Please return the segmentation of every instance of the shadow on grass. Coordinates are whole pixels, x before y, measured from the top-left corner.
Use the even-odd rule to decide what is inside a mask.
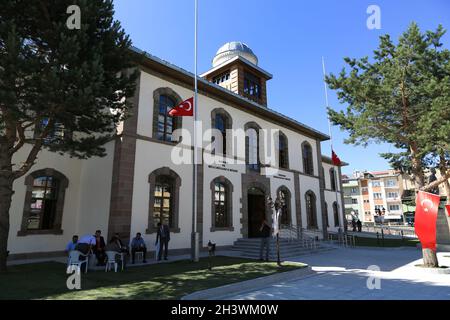
[[[0,275],[0,299],[149,299],[153,300],[162,299],[178,299],[187,294],[197,291],[265,276],[280,272],[290,271],[306,266],[298,263],[285,263],[282,268],[271,262],[265,263],[246,259],[226,257],[213,257],[213,271],[208,270],[208,259],[202,259],[197,263],[184,260],[169,263],[138,267],[133,267],[119,273],[98,271],[82,274],[81,283],[82,290],[76,291],[67,290],[66,281],[68,276],[65,272],[65,265],[60,263],[44,263],[11,267],[7,274]]]

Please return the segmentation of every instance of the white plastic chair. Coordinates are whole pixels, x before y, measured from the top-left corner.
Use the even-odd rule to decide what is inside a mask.
[[[107,257],[107,260],[105,268],[105,272],[109,271],[112,264],[114,267],[115,272],[117,272],[117,270],[118,264],[116,260],[117,256],[120,256],[122,268],[122,272],[124,268],[124,266],[123,255],[115,251],[106,251],[105,253]]]
[[[81,269],[81,265],[84,264],[86,264],[85,273],[89,272],[88,271],[88,261],[89,259],[87,255],[85,255],[81,252],[76,250],[73,250],[69,252],[68,267],[68,268],[71,266],[76,266]],[[80,260],[81,255],[82,256],[86,258],[85,260]]]
[[[144,256],[142,251],[139,251],[135,252],[135,261],[139,261],[138,260],[142,261],[144,260],[143,258]]]

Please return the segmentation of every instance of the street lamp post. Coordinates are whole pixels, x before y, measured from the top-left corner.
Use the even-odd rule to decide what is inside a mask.
[[[267,198],[267,202],[271,209],[271,210],[275,209],[275,211],[272,215],[272,219],[274,227],[274,231],[276,234],[276,238],[277,260],[277,265],[281,267],[280,248],[279,238],[280,218],[282,213],[282,209],[286,206],[286,204],[283,192],[280,190],[274,203],[272,199],[270,196]]]

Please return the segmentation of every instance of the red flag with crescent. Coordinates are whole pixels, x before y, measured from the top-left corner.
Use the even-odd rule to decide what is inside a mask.
[[[450,204],[446,205],[446,208],[447,214],[450,218]]]
[[[437,217],[440,201],[440,196],[430,193],[419,191],[416,197],[415,225],[415,231],[422,245],[422,249],[431,249],[436,251],[436,225]]]
[[[174,107],[169,113],[170,116],[193,116],[194,106],[194,98],[192,97],[184,101],[177,106]]]
[[[332,152],[332,161],[335,166],[341,166],[342,164],[341,160],[340,159],[334,151],[333,149]]]

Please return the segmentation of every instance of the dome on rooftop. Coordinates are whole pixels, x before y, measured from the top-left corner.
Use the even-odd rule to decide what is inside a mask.
[[[234,42],[229,42],[220,47],[215,56],[212,63],[213,67],[220,65],[227,61],[232,59],[237,56],[239,56],[243,58],[256,65],[258,64],[258,58],[249,47],[245,43],[241,42],[233,41]]]

